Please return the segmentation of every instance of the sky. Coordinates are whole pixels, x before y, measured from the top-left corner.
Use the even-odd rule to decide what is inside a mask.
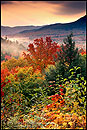
[[[1,25],[4,26],[8,26],[12,27],[17,26],[26,26],[30,25],[39,26],[52,24],[57,23],[67,23],[75,21],[80,18],[86,15],[86,1],[1,1]]]

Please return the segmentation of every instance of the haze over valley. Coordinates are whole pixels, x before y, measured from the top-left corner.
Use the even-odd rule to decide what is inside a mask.
[[[3,37],[7,36],[8,39],[12,41],[18,41],[21,45],[22,43],[24,47],[27,48],[28,44],[32,42],[33,42],[34,39],[42,37],[45,38],[47,36],[49,37],[50,36],[52,40],[59,43],[60,44],[64,43],[63,42],[63,39],[72,32],[73,34],[73,39],[75,40],[76,44],[79,48],[82,47],[85,49],[86,47],[86,16],[80,18],[74,22],[63,24],[59,23],[47,25],[41,26],[23,26],[9,27],[1,26],[1,36]]]

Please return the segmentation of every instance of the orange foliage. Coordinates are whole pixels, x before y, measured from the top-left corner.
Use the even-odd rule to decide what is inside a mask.
[[[10,73],[8,69],[6,67],[5,69],[1,69],[1,97],[5,95],[4,94],[3,90],[2,90],[5,85],[10,82],[10,80],[6,81],[5,80],[6,76],[9,76]]]
[[[80,54],[82,55],[86,54],[86,49],[85,51],[82,47],[79,51]]]
[[[29,53],[27,55],[24,51],[23,54],[26,60],[27,59],[29,63],[30,64],[36,69],[38,69],[42,71],[43,69],[43,68],[47,67],[48,64],[55,64],[53,57],[54,56],[56,55],[56,52],[59,47],[57,44],[57,43],[54,42],[53,44],[52,41],[50,37],[46,37],[46,39],[47,40],[43,41],[43,38],[37,39],[34,40],[34,42],[28,45],[29,49],[27,49]]]

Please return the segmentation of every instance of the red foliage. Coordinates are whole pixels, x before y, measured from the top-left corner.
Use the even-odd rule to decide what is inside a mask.
[[[86,53],[86,51],[82,52],[81,51],[81,55],[87,54]]]
[[[55,64],[53,57],[54,56],[56,56],[56,52],[59,47],[57,44],[57,43],[54,42],[53,44],[52,41],[50,37],[46,37],[46,39],[44,42],[43,38],[33,40],[35,41],[27,46],[30,48],[26,50],[28,50],[28,54],[27,55],[24,51],[23,54],[26,60],[27,59],[29,61],[29,65],[30,64],[36,69],[38,69],[42,71],[44,67],[45,68],[48,64]]]
[[[51,87],[52,87],[52,85],[48,86]]]
[[[63,95],[65,94],[61,93],[59,94]]]
[[[13,74],[17,73],[18,72],[17,68],[19,67],[17,65],[14,69],[13,67],[10,72]]]
[[[58,105],[55,103],[59,103],[60,105],[58,107],[60,106],[61,107],[65,104],[64,93],[64,86],[63,85],[59,85],[55,86],[57,85],[55,84],[48,86],[50,87],[54,86],[59,87],[59,93],[54,95],[52,95],[49,97],[47,98],[50,99],[54,102],[53,103],[46,106],[47,108],[48,109],[54,107],[56,106],[54,105]],[[50,83],[52,83],[51,80]]]
[[[8,68],[4,68],[6,69],[1,69],[1,83],[5,81],[6,76],[9,76],[10,72],[9,72]]]
[[[86,54],[86,52],[82,47],[79,51],[80,54],[82,55]]]
[[[58,89],[62,92],[63,92],[63,89],[62,88]]]
[[[6,81],[5,80],[7,75],[8,77],[10,73],[8,69],[6,67],[5,69],[1,69],[1,97],[5,95],[4,94],[3,90],[2,90],[5,85],[10,82],[10,80]]]
[[[4,96],[4,92],[2,91],[2,87],[1,89],[1,97]]]
[[[12,58],[8,55],[5,55],[5,59],[9,60],[10,59]]]

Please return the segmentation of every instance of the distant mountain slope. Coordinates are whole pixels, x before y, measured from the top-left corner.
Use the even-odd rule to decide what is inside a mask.
[[[43,26],[21,26],[11,27],[5,26],[1,26],[1,35],[11,35],[16,34],[18,36],[19,35],[20,36],[24,35],[22,36],[27,36],[31,33],[40,33],[38,32],[42,33],[43,31],[47,31],[48,34],[50,29],[50,31],[52,30],[56,31],[54,30],[65,30],[69,31],[67,30],[78,29],[82,29],[80,30],[86,29],[86,15],[83,17],[82,17],[76,21],[74,22],[61,24],[61,23],[52,24]]]
[[[86,16],[85,16],[83,17],[82,17],[79,19],[75,21],[70,23],[66,23],[62,24],[63,23],[50,24],[52,25],[38,26],[40,27],[36,29],[36,28],[31,29],[33,30],[29,30],[26,26],[26,29],[17,33],[13,34],[12,33],[7,36],[9,38],[17,38],[21,39],[22,38],[27,39],[25,38],[29,39],[29,42],[32,42],[34,39],[42,37],[45,38],[50,36],[52,40],[59,43],[60,44],[62,43],[64,38],[72,32],[73,32],[74,37],[73,35],[73,37],[76,42],[77,45],[81,47],[84,45],[85,48],[86,42]],[[24,44],[26,44],[25,42]]]
[[[59,23],[48,25],[45,26],[38,29],[28,30],[28,29],[18,33],[20,34],[24,34],[30,32],[35,32],[42,31],[50,29],[51,31],[51,29],[54,30],[59,30],[59,29],[63,30],[61,29],[66,30],[79,29],[85,29],[86,27],[86,16],[83,17],[74,22],[68,23],[63,24]]]
[[[1,34],[2,36],[5,35],[15,34],[21,32],[19,31],[23,31],[29,29],[27,30],[38,29],[42,26],[17,26],[13,27],[5,26],[1,26]]]
[[[66,30],[67,29],[68,30],[77,28],[75,29],[82,29],[86,28],[86,16],[83,17],[74,22],[62,24],[60,23],[56,24],[58,23],[54,24],[52,24],[41,28],[37,30],[48,29],[62,29]]]

